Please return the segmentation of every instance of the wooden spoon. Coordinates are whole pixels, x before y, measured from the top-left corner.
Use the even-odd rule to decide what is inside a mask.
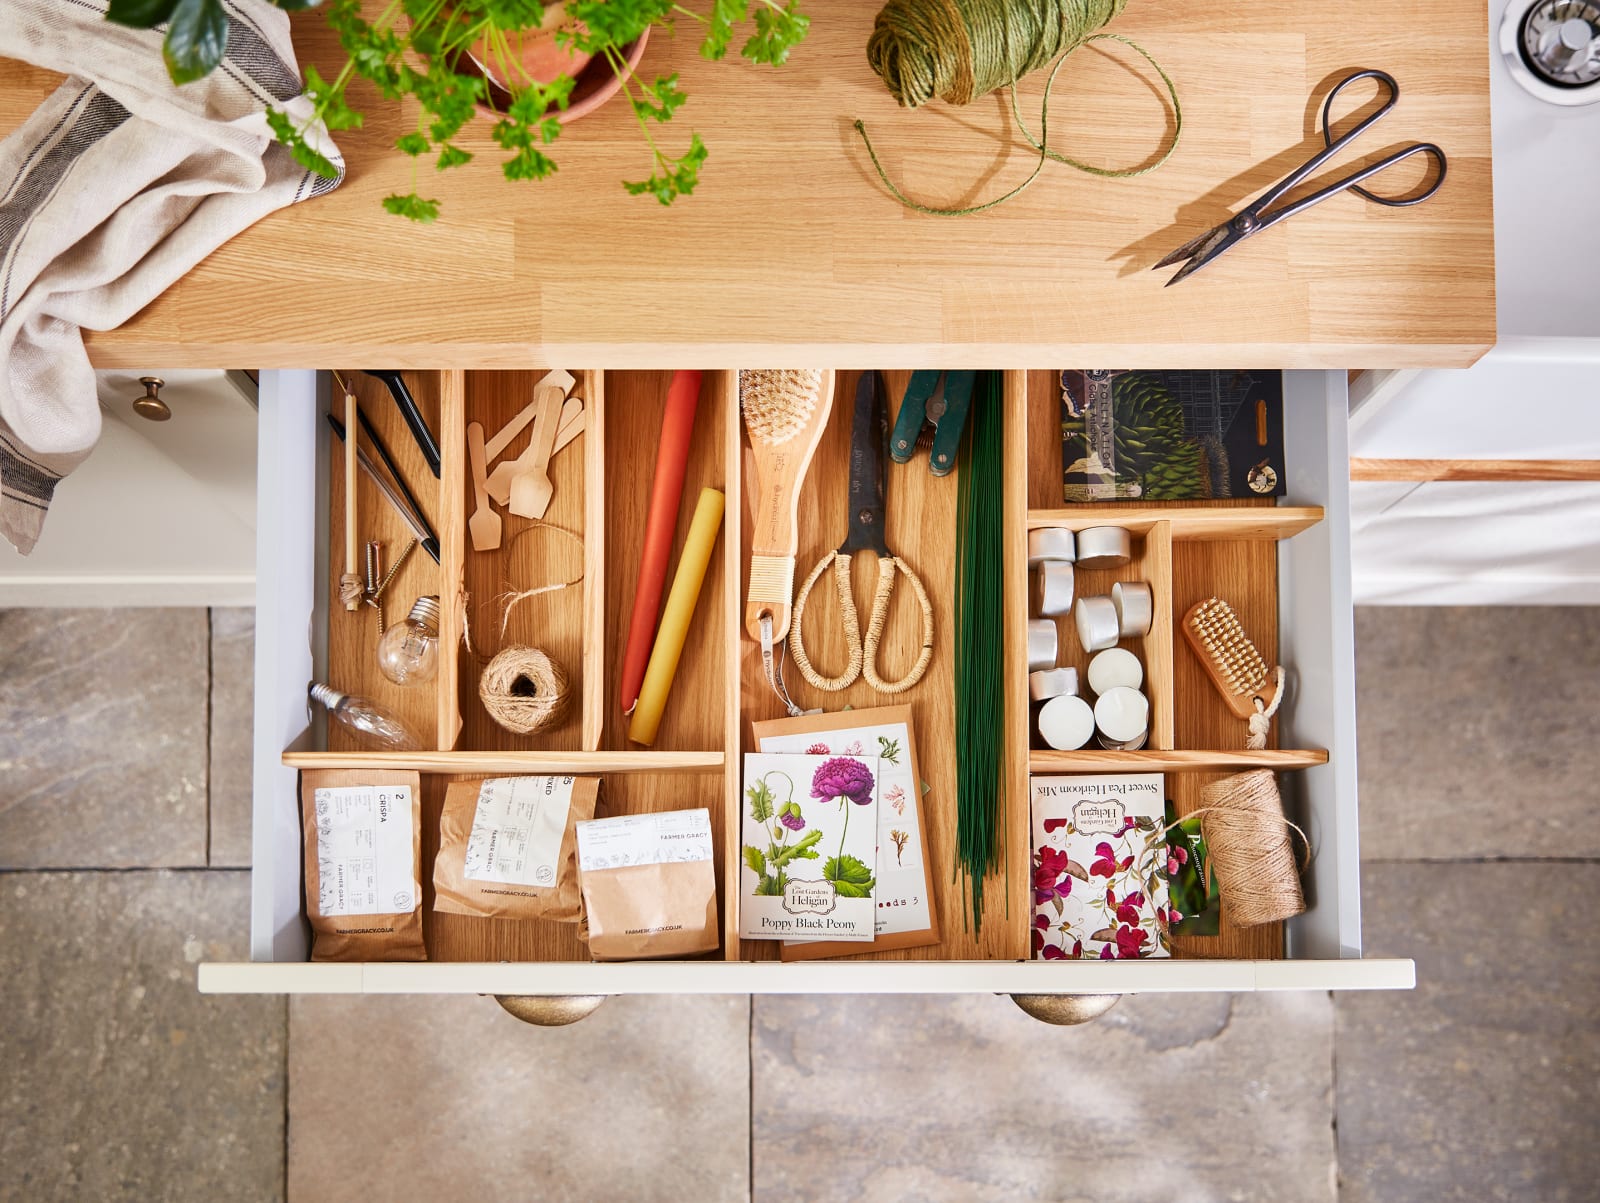
[[[502,520],[492,507],[486,487],[486,470],[483,426],[476,421],[467,425],[467,441],[477,505],[469,521],[469,534],[474,550],[482,552],[500,547],[502,532]]]
[[[538,382],[534,390],[535,398],[496,434],[486,441],[486,459],[490,464],[497,460],[509,444],[536,416],[538,390],[548,385],[556,385],[562,388],[564,395],[570,393],[576,382],[569,372],[557,369],[550,372]],[[563,410],[563,424],[566,417],[566,410]]]
[[[530,445],[523,458],[523,465],[513,478],[510,493],[509,509],[513,514],[530,519],[542,519],[553,496],[553,485],[548,476],[548,463],[553,453],[560,420],[559,416],[563,403],[563,391],[555,386],[540,389],[537,399],[539,408]]]
[[[511,482],[527,463],[531,463],[535,440],[530,439],[530,444],[517,458],[500,461],[489,474],[486,484],[489,494],[497,504],[504,506],[509,502]],[[561,412],[561,419],[552,456],[572,441],[583,428],[584,405],[580,398],[573,397],[566,400]],[[531,406],[537,407],[537,400]]]

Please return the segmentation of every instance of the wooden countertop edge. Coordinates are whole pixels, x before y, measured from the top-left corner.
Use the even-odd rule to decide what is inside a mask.
[[[1202,368],[1347,369],[1353,364],[1376,363],[1415,368],[1467,368],[1489,350],[1494,342],[1470,343],[1092,343],[946,343],[912,344],[829,341],[810,342],[584,343],[447,343],[328,340],[254,343],[201,343],[131,334],[86,332],[86,344],[94,368],[135,370],[220,368],[293,369],[361,361],[401,370],[480,369],[525,369],[575,365],[593,369],[704,369],[829,367],[848,370],[868,364],[883,370],[920,368],[935,362],[946,368],[1056,369],[1070,364],[1130,364],[1149,369]]]

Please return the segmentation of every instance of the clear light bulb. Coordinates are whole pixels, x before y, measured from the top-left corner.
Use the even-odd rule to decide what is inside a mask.
[[[380,670],[388,680],[402,686],[422,685],[434,680],[437,671],[439,602],[438,597],[426,596],[417,599],[407,619],[388,628],[380,639],[377,648],[377,659]]]
[[[421,743],[403,722],[368,698],[344,694],[324,684],[314,682],[310,687],[310,697],[325,707],[330,717],[362,737],[365,742],[393,751],[413,751],[421,749]]]

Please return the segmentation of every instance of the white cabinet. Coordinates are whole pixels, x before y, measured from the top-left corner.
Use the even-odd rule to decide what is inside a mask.
[[[255,385],[245,373],[217,371],[143,372],[97,372],[103,426],[100,442],[85,462],[59,485],[35,550],[26,558],[0,542],[0,606],[249,605],[254,601],[256,488],[255,465],[256,431]],[[166,381],[160,395],[173,412],[170,420],[156,423],[131,413],[130,402],[144,391],[137,378],[152,374]]]

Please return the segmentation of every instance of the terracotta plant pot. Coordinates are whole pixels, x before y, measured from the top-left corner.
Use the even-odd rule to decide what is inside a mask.
[[[575,84],[566,109],[554,114],[560,123],[566,124],[593,112],[620,90],[621,82],[606,59],[588,59],[575,75]],[[480,110],[492,116],[502,112],[511,104],[511,93],[498,78],[470,56],[464,56],[457,64],[458,71],[477,70],[488,80],[489,103],[477,105]],[[649,40],[650,31],[647,27],[637,39],[622,50],[629,72],[637,69]]]
[[[559,32],[575,29],[576,23],[567,17],[564,3],[554,3],[546,7],[540,29],[506,34],[510,62],[504,62],[484,39],[473,43],[467,53],[491,82],[506,90],[532,83],[546,84],[564,74],[577,77],[591,60],[591,55],[557,43],[556,36]]]

